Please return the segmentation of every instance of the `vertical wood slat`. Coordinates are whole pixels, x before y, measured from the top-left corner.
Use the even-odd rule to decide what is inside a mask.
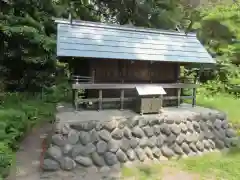
[[[121,90],[121,95],[120,99],[121,103],[121,108],[119,109],[123,110],[124,102],[124,89]]]
[[[192,100],[192,107],[196,106],[196,88],[193,88],[192,97],[193,97]]]
[[[179,107],[180,106],[181,96],[181,88],[178,88],[177,91],[177,106]]]
[[[99,90],[99,110],[102,110],[102,90]]]

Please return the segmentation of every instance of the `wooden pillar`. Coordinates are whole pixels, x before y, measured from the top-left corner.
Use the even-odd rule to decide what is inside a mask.
[[[124,89],[122,89],[121,92],[121,98],[120,96],[121,105],[120,110],[123,110],[124,102]]]
[[[181,88],[178,88],[177,91],[177,102],[178,100],[177,105],[179,108],[181,101]]]
[[[102,110],[102,90],[99,90],[99,106],[98,110]]]
[[[192,97],[192,107],[195,107],[196,103],[196,88],[193,88]]]

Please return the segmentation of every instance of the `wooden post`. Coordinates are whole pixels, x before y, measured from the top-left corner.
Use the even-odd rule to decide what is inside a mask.
[[[99,110],[102,110],[102,90],[99,90]]]
[[[76,89],[72,89],[72,103],[75,110],[78,110],[78,90]]]
[[[120,110],[123,110],[124,102],[124,89],[121,90],[121,95],[120,99],[121,103],[121,106]]]
[[[178,88],[177,95],[177,102],[178,100],[177,104],[178,108],[180,106],[181,96],[181,88]]]
[[[195,107],[196,103],[196,88],[193,88],[192,99],[192,107]]]

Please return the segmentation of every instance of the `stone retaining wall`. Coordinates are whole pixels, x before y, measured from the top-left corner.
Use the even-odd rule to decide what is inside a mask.
[[[102,121],[91,121],[72,124],[59,124],[58,128],[52,137],[52,141],[47,150],[43,164],[43,170],[47,171],[66,170],[72,170],[77,166],[87,167],[94,166],[102,167],[103,166],[112,166],[119,163],[124,163],[128,161],[143,161],[147,159],[159,160],[178,156],[189,156],[196,155],[218,149],[228,148],[237,144],[237,138],[234,130],[230,128],[225,115],[221,113],[190,113],[180,114],[176,112],[171,114],[136,116],[131,118],[117,117],[110,120]]]

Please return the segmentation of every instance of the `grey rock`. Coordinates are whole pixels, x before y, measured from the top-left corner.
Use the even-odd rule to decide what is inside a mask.
[[[136,138],[140,138],[144,137],[144,133],[141,128],[137,127],[134,127],[132,131],[133,136],[138,137]]]
[[[116,155],[110,152],[106,152],[104,155],[105,163],[106,161],[107,165],[111,166],[118,163],[118,161]]]
[[[117,121],[113,119],[109,121],[105,121],[103,124],[103,128],[104,128],[109,131],[111,132],[112,131],[117,127]]]
[[[164,135],[159,135],[157,138],[156,142],[156,146],[159,148],[161,148],[166,139]]]
[[[190,143],[189,146],[192,151],[197,152],[198,150],[195,144],[196,143]]]
[[[205,136],[203,132],[201,131],[199,134],[198,140],[199,139],[201,142],[203,140]]]
[[[80,154],[84,151],[84,146],[83,146],[80,144],[73,146],[72,150],[71,151],[71,156],[74,158]]]
[[[150,148],[149,147],[145,147],[144,150],[145,153],[149,159],[153,159],[154,157],[152,152]]]
[[[125,138],[124,138],[121,140],[120,147],[125,153],[130,147],[130,140],[129,140]]]
[[[208,130],[208,126],[204,121],[200,121],[199,123],[201,131],[202,130],[203,131]]]
[[[204,139],[203,141],[202,141],[204,146],[206,149],[210,149],[211,147],[211,143],[210,145],[209,141]]]
[[[171,133],[171,131],[168,125],[166,124],[162,124],[160,127],[161,132],[167,135],[170,135]]]
[[[112,140],[108,142],[107,148],[109,152],[111,152],[116,153],[119,148],[120,148],[120,144],[121,142],[120,141]]]
[[[90,134],[88,132],[80,131],[79,136],[80,142],[84,145],[88,144],[91,140]]]
[[[131,139],[132,136],[131,131],[128,127],[125,127],[123,130],[124,136],[129,139]]]
[[[204,137],[207,139],[211,139],[214,138],[214,134],[209,130],[208,129],[203,132],[204,133]]]
[[[210,144],[211,149],[215,149],[216,145],[215,147],[215,142],[213,140],[209,139],[208,141]]]
[[[154,157],[159,158],[161,155],[161,150],[159,148],[155,147],[152,149],[152,152],[154,156]]]
[[[179,127],[180,127],[182,132],[184,133],[187,132],[188,129],[186,125],[187,124],[181,123],[180,122]]]
[[[146,156],[143,150],[139,148],[136,148],[135,151],[136,155],[140,161],[144,161],[146,157]]]
[[[206,124],[207,128],[211,130],[214,128],[213,122],[211,121],[207,121]]]
[[[204,150],[204,146],[202,142],[200,141],[199,140],[196,144],[196,146],[199,151],[203,151]]]
[[[99,171],[100,173],[105,174],[108,176],[104,177],[104,180],[110,180],[111,180],[111,176],[109,179],[108,178],[110,174],[110,168],[108,166],[104,166],[100,168]],[[105,179],[105,178],[106,178],[107,179]]]
[[[78,124],[75,124],[71,125],[72,128],[78,130],[79,131],[83,131],[81,130],[85,131],[89,131],[96,127],[96,122],[94,121],[90,121],[88,122],[82,122]]]
[[[70,124],[64,124],[61,129],[62,134],[65,135],[66,135],[70,132],[71,128],[69,125]]]
[[[148,146],[151,148],[155,147],[157,142],[157,137],[156,136],[152,136],[148,141]]]
[[[139,146],[142,148],[146,147],[147,145],[148,147],[148,143],[149,139],[145,137],[144,137],[141,139],[140,140]]]
[[[99,137],[103,140],[107,142],[111,140],[111,134],[106,130],[101,130],[99,133]]]
[[[92,161],[91,158],[82,156],[77,156],[75,159],[75,161],[79,164],[83,166],[88,167],[92,165]]]
[[[139,122],[138,117],[139,116],[135,116],[135,117],[130,118],[125,121],[125,122],[129,128],[132,128],[138,125]]]
[[[139,144],[140,140],[136,138],[131,138],[129,142],[132,149],[133,147],[133,149],[136,148]]]
[[[197,132],[193,132],[192,135],[192,140],[193,142],[197,142],[199,139],[199,134]]]
[[[140,117],[139,120],[139,124],[138,122],[139,126],[139,127],[143,127],[148,125],[148,121],[149,123],[148,119],[144,118],[145,117]]]
[[[98,131],[99,131],[103,129],[103,125],[102,122],[98,121],[97,120],[95,129]]]
[[[73,147],[71,146],[73,145],[67,144],[62,148],[63,155],[64,153],[65,155],[70,153]]]
[[[95,152],[91,154],[92,160],[95,165],[101,167],[105,165],[105,163],[103,157],[99,156],[99,154]]]
[[[161,130],[160,132],[160,125],[154,125],[153,128],[154,133],[156,136],[160,134]]]
[[[161,120],[156,117],[154,117],[150,120],[148,121],[150,122],[148,122],[150,126],[153,126],[159,124],[160,121]]]
[[[120,129],[124,129],[122,128],[126,127],[126,119],[124,117],[122,120],[121,118],[118,122],[118,128]]]
[[[68,142],[73,145],[74,145],[78,142],[79,138],[79,132],[75,131],[76,130],[71,130],[68,135]]]
[[[232,137],[234,138],[230,138],[231,142],[231,146],[235,147],[235,146],[239,145],[239,141],[240,143],[239,139],[240,141],[239,137]]]
[[[68,157],[64,157],[61,162],[60,164],[62,169],[68,171],[73,170],[76,166],[76,165],[75,161]]]
[[[218,119],[217,118],[213,124],[214,127],[219,130],[220,129],[222,125],[222,121]]]
[[[237,136],[236,135],[235,131],[232,129],[230,128],[226,130],[226,136],[230,138],[233,137]]]
[[[91,143],[87,144],[84,148],[83,152],[79,153],[83,155],[88,155],[96,151],[96,146],[94,144]]]
[[[221,112],[219,112],[216,116],[216,118],[220,119],[218,120],[223,120],[227,118],[225,117],[227,117],[225,113]]]
[[[123,138],[123,131],[124,130],[120,129],[117,128],[113,130],[112,135],[113,138],[119,140]]]
[[[170,127],[170,128],[173,134],[174,133],[175,135],[179,135],[181,131],[181,130],[180,126],[176,124],[172,124]]]
[[[193,134],[188,132],[187,133],[185,137],[185,141],[188,143],[194,142]]]
[[[62,152],[60,148],[56,146],[52,146],[50,147],[49,147],[46,153],[46,156],[49,157],[49,158],[57,161],[60,162],[60,161],[62,157]]]
[[[222,121],[222,128],[225,129],[229,128],[229,124],[228,124],[227,120],[223,120],[225,121]]]
[[[106,142],[104,141],[99,141],[96,145],[96,151],[100,154],[104,154],[107,150],[107,146],[108,146]]]
[[[175,123],[179,125],[182,121],[182,118],[180,116],[176,116],[176,118],[174,120]]]
[[[131,162],[132,161],[135,160],[136,156],[134,150],[132,149],[128,149],[127,153],[126,151],[127,156]]]
[[[193,124],[193,128],[198,132],[200,131],[200,126],[198,122],[197,121],[193,121],[192,124]]]
[[[216,138],[215,143],[216,148],[221,149],[223,149],[225,146],[224,142],[218,139],[217,140]]]
[[[218,130],[214,129],[213,130],[212,132],[214,136],[214,139],[218,139],[223,140],[225,139],[225,130],[221,129]]]
[[[166,157],[169,158],[173,156],[174,156],[174,152],[172,151],[173,150],[166,146],[163,146],[161,149],[162,154]]]
[[[169,145],[173,144],[176,140],[176,138],[177,138],[175,134],[172,134],[166,138],[166,143]]]
[[[149,126],[145,126],[147,127],[143,127],[143,131],[144,131],[147,137],[152,137],[154,135],[153,128]]]
[[[90,142],[94,143],[99,141],[99,137],[98,133],[95,129],[91,131],[90,134]]]
[[[54,134],[52,137],[52,143],[55,145],[60,147],[65,145],[66,143],[66,139],[64,139],[64,137],[60,134]]]
[[[181,147],[184,153],[185,152],[187,154],[188,154],[192,151],[191,150],[186,142],[183,142],[181,146]]]
[[[174,143],[176,144],[173,144],[171,148],[176,154],[181,155],[183,154],[183,152],[181,148],[178,144]]]
[[[117,159],[121,162],[123,163],[127,161],[128,159],[124,152],[120,149],[116,152]]]
[[[186,136],[185,134],[181,134],[177,136],[176,141],[180,146],[185,140]]]
[[[189,132],[194,132],[194,128],[192,122],[187,121],[186,125],[188,129]]]
[[[229,148],[231,147],[231,138],[225,138],[224,141],[226,147]]]
[[[50,159],[44,159],[42,168],[43,168],[44,171],[54,171],[59,170],[60,167],[58,162],[55,161]]]
[[[173,116],[166,116],[164,119],[164,121],[168,124],[172,124],[176,121],[175,120]]]

